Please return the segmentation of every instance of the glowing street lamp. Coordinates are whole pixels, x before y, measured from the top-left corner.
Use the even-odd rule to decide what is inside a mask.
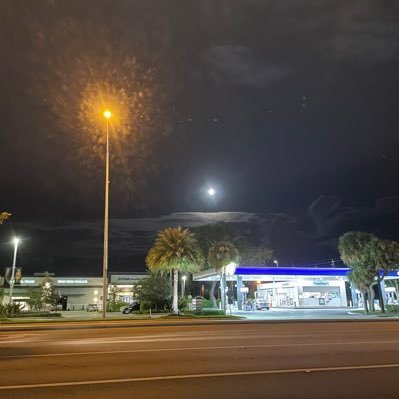
[[[13,240],[14,248],[14,252],[12,270],[10,284],[9,299],[9,303],[11,306],[12,302],[13,292],[15,275],[16,261],[17,252],[19,241],[20,240],[16,237],[15,236]]]
[[[216,192],[213,188],[209,188],[208,193],[212,198],[216,193]]]
[[[278,266],[279,268],[279,264],[278,260],[274,259],[276,260],[273,261],[277,268]]]
[[[182,279],[181,292],[181,296],[184,297],[185,295],[185,287],[187,276],[185,275],[183,275],[181,279]]]
[[[102,310],[102,317],[105,318],[106,316],[107,292],[107,281],[108,259],[108,236],[109,202],[109,121],[112,116],[111,111],[105,109],[103,115],[106,120],[106,164],[105,187],[105,200],[104,223],[104,241],[103,248],[104,246],[103,259],[103,277]]]

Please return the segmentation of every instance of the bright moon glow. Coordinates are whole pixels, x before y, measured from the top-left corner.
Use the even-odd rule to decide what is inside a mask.
[[[211,187],[208,191],[208,193],[210,196],[214,196],[215,194],[215,190],[212,188]]]
[[[109,119],[112,115],[112,113],[108,110],[104,111],[104,114],[103,114],[106,119]]]

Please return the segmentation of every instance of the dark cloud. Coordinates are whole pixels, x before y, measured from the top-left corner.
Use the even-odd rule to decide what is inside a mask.
[[[336,247],[339,236],[349,230],[361,230],[371,232],[381,237],[399,240],[399,197],[380,198],[374,207],[358,207],[346,205],[341,199],[335,196],[322,196],[316,200],[305,210],[295,215],[280,213],[259,213],[231,212],[211,213],[193,212],[175,213],[155,218],[110,219],[110,270],[119,271],[145,270],[144,258],[148,250],[152,245],[157,232],[167,227],[179,225],[194,229],[199,226],[211,223],[227,223],[253,242],[264,243],[272,248],[282,264],[314,263],[322,259],[327,260],[338,256]],[[48,269],[60,271],[64,274],[74,274],[79,270],[83,275],[100,274],[102,257],[103,232],[101,221],[79,221],[64,223],[52,223],[44,221],[26,223],[10,223],[3,227],[2,238],[3,244],[0,249],[2,259],[11,259],[11,246],[6,244],[6,232],[11,237],[11,229],[23,238],[20,250],[20,263],[28,273]]]
[[[269,65],[256,57],[254,50],[248,47],[229,45],[220,45],[211,47],[208,54],[207,59],[211,76],[219,83],[226,81],[239,86],[250,88],[264,88],[273,84],[288,76],[292,73],[288,67],[277,65]]]

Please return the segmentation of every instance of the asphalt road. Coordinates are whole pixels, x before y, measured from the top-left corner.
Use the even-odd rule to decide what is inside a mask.
[[[249,323],[225,323],[201,325],[143,326],[135,327],[81,328],[62,329],[60,325],[51,330],[11,331],[0,328],[0,398],[54,399],[75,398],[163,398],[285,398],[289,399],[356,398],[398,398],[399,354],[399,322],[371,322],[287,323],[283,324]]]

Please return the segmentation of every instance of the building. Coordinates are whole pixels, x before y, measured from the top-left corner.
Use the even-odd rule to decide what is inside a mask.
[[[311,308],[346,307],[350,306],[357,307],[362,304],[362,294],[349,283],[348,276],[350,268],[287,267],[246,266],[241,266],[236,268],[233,274],[227,276],[227,281],[232,282],[234,288],[233,293],[238,310],[242,309],[250,286],[256,285],[254,295],[257,299],[265,301],[272,307],[283,308]],[[194,281],[214,281],[220,279],[220,275],[213,270],[207,270],[194,275]],[[394,287],[385,287],[384,281],[382,285],[383,297],[386,302],[397,300],[397,293]],[[398,272],[392,272],[384,280],[399,280]],[[227,287],[232,286],[228,282]]]
[[[84,310],[90,304],[101,304],[102,298],[102,277],[66,277],[50,274],[56,290],[60,296],[64,298],[63,306],[63,310]],[[108,278],[108,289],[109,293],[115,286],[118,300],[128,303],[132,302],[134,294],[134,286],[143,278],[147,276],[147,272],[123,273],[116,273],[110,272]],[[32,276],[23,276],[20,281],[20,284],[14,286],[13,301],[25,304],[31,290],[39,287],[44,277],[44,273],[37,273]],[[5,292],[5,301],[7,301],[9,291],[6,287]]]
[[[119,301],[126,303],[131,303],[134,299],[134,287],[140,283],[140,280],[148,276],[148,272],[123,273],[115,273],[111,272],[109,275],[109,290],[116,289],[115,292],[117,297]]]

